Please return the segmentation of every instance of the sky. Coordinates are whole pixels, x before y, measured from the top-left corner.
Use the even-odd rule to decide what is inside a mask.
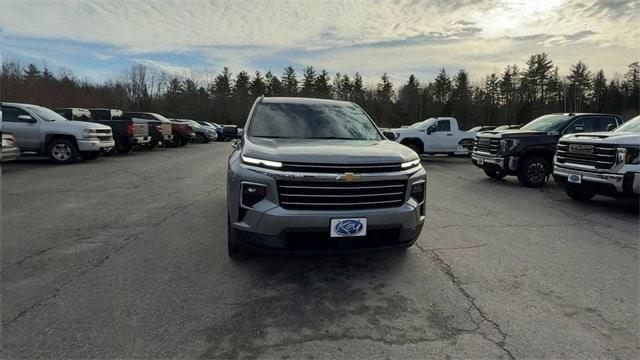
[[[385,71],[393,80],[405,81],[409,74],[415,74],[419,79],[430,80],[443,67],[452,73],[465,68],[473,79],[479,79],[494,71],[500,73],[507,64],[523,65],[528,55],[545,51],[565,75],[571,65],[582,59],[592,69],[602,69],[610,76],[623,73],[630,62],[640,61],[640,0],[334,0],[146,0],[0,0],[3,58],[71,69],[77,76],[96,81],[103,81],[116,76],[132,63],[141,63],[176,74],[216,73],[226,66],[233,72],[271,69],[278,74],[290,64],[300,71],[306,64],[332,72],[361,73],[367,82],[374,82]]]

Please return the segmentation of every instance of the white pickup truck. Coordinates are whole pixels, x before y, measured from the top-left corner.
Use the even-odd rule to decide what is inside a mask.
[[[410,148],[419,154],[438,154],[461,155],[469,155],[473,148],[474,139],[477,131],[460,131],[458,127],[458,123],[456,119],[452,117],[438,117],[436,118],[430,118],[407,127],[392,130],[396,136],[396,141]]]

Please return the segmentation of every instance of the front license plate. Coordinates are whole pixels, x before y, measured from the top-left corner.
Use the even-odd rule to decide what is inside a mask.
[[[344,219],[331,219],[330,228],[331,226],[330,235],[332,237],[346,237],[365,236],[367,228],[367,218],[346,218]]]
[[[568,177],[567,181],[571,183],[573,183],[580,184],[582,179],[582,175],[574,174],[570,174]]]
[[[477,161],[478,165],[483,165],[484,163],[484,159],[482,158],[478,158]]]

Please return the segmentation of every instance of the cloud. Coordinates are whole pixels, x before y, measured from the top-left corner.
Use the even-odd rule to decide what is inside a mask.
[[[35,58],[39,56],[62,66],[86,68],[94,73],[108,66],[120,66],[124,63],[141,62],[174,73],[207,68],[219,71],[224,65],[236,69],[279,69],[290,64],[300,67],[309,64],[332,71],[365,72],[372,78],[383,72],[403,74],[411,72],[428,76],[441,67],[468,69],[479,76],[488,71],[498,70],[508,63],[521,62],[532,53],[546,50],[558,64],[568,64],[582,59],[610,71],[621,71],[620,64],[636,61],[640,50],[640,0],[601,1],[595,0],[310,0],[301,1],[289,0],[161,0],[145,1],[123,0],[3,0],[2,12],[5,47],[9,53]]]

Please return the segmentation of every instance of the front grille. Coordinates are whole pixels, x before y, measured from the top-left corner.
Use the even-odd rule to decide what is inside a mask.
[[[96,133],[99,134],[107,134],[111,135],[112,131],[111,129],[96,129]]]
[[[396,207],[403,204],[405,197],[407,184],[406,180],[361,181],[351,182],[329,181],[285,180],[278,180],[277,183],[280,205],[286,209],[321,210],[336,210],[380,208]]]
[[[477,137],[474,142],[474,147],[473,152],[477,152],[484,153],[492,155],[497,155],[499,151],[500,141],[499,139],[494,139],[481,137]]]
[[[112,141],[113,139],[111,135],[106,136],[104,135],[99,135],[97,136],[98,140],[103,141]]]
[[[367,173],[390,172],[399,171],[403,170],[399,163],[385,164],[374,164],[352,165],[328,164],[318,164],[284,163],[282,170],[286,171],[295,172],[318,173],[339,173],[341,174],[349,172],[356,173]]]
[[[557,150],[557,163],[562,164],[576,164],[588,166],[592,166],[597,169],[610,169],[615,164],[616,146],[609,144],[597,144],[595,145],[587,143],[573,143],[559,142]]]

